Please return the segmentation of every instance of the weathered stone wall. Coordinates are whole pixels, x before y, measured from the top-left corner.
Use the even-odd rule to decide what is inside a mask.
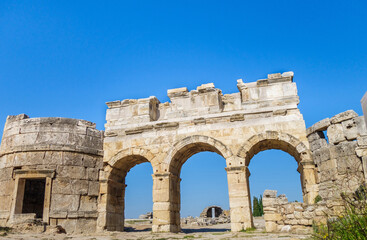
[[[269,149],[280,149],[292,155],[298,163],[304,199],[305,202],[311,202],[318,193],[316,182],[316,171],[309,147],[304,120],[297,106],[299,102],[296,85],[293,81],[293,72],[269,74],[268,78],[248,83],[239,80],[237,85],[239,92],[225,95],[211,83],[202,85],[188,92],[187,88],[182,88],[167,90],[171,102],[161,103],[156,97],[109,102],[106,117],[104,147],[104,170],[101,176],[101,184],[98,225],[98,229],[123,230],[125,186],[125,176],[132,167],[143,162],[150,162],[153,169],[153,231],[171,231],[176,232],[180,230],[180,170],[187,159],[198,152],[207,151],[215,152],[224,157],[226,161],[230,204],[232,231],[239,231],[253,226],[250,199],[248,166],[252,157],[259,152]]]
[[[67,232],[95,231],[96,225],[99,188],[99,171],[102,167],[103,145],[103,132],[95,129],[95,124],[83,120],[60,118],[29,118],[25,114],[14,116],[9,116],[5,125],[0,152],[0,225],[15,225],[23,216],[21,207],[22,203],[22,179],[35,178],[46,178],[45,208],[43,212],[43,221],[52,225],[60,225],[65,228]]]
[[[318,170],[318,176],[319,194],[323,200],[336,204],[341,192],[353,192],[364,182],[365,172],[366,168],[362,166],[367,162],[367,134],[366,125],[363,116],[358,116],[353,110],[349,110],[333,117],[322,120],[307,129],[308,137],[314,161]]]
[[[310,203],[289,203],[285,195],[276,196],[276,191],[266,190],[263,197],[264,215],[267,231],[292,231],[299,232],[306,231],[311,231],[313,221],[318,222],[323,222],[326,218],[326,213],[330,216],[337,215],[343,210],[343,202],[341,198],[341,193],[350,193],[355,192],[360,185],[366,183],[367,170],[367,131],[365,122],[363,116],[358,116],[353,110],[348,110],[333,117],[322,120],[307,129],[307,136],[310,143],[310,149],[312,153],[313,160],[317,168],[317,184],[319,191],[320,201],[316,204]]]
[[[281,195],[277,196],[277,191],[273,190],[265,190],[263,197],[264,216],[265,222],[265,228],[267,232],[282,232],[305,233],[312,233],[312,224],[315,222],[326,222],[326,215],[329,211],[325,204],[307,204],[299,202],[291,202],[289,203],[285,195]]]

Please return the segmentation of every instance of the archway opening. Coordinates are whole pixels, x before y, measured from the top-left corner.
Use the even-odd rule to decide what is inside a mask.
[[[210,206],[203,210],[203,211],[200,216],[202,216],[208,218],[216,218],[221,216],[223,212],[223,209],[221,207],[215,206]]]
[[[201,152],[188,159],[182,168],[181,173],[181,217],[199,217],[202,211],[209,206],[219,206],[225,209],[229,209],[228,190],[227,175],[225,170],[226,164],[224,158],[215,153],[205,152]]]
[[[300,162],[302,158],[302,154],[289,142],[276,139],[263,139],[251,147],[246,154],[246,164],[249,168],[251,174],[249,178],[250,190],[250,197],[252,194],[252,213],[255,228],[265,228],[265,221],[261,216],[263,212],[262,203],[262,194],[266,189],[277,190],[281,194],[287,194],[291,201],[301,201],[303,197],[302,166]]]
[[[211,145],[202,142],[189,144],[180,149],[174,156],[170,167],[170,171],[178,176],[181,181],[177,184],[179,189],[176,194],[180,204],[179,214],[181,218],[177,224],[181,226],[181,229],[185,232],[216,231],[225,231],[230,229],[230,225],[228,222],[225,228],[211,227],[213,225],[219,224],[220,221],[211,219],[213,218],[200,216],[201,212],[206,208],[213,205],[220,206],[224,209],[229,210],[228,186],[226,170],[226,161],[219,150]],[[227,214],[227,220],[229,220],[229,215]]]
[[[125,230],[146,231],[150,231],[153,217],[153,213],[152,207],[153,203],[152,196],[152,190],[153,186],[152,175],[153,172],[151,164],[147,162],[136,165],[132,168],[128,173],[125,180],[126,185],[125,194]]]
[[[285,194],[289,201],[296,201],[300,202],[303,201],[301,180],[300,179],[300,173],[297,171],[298,165],[293,156],[281,150],[267,150],[260,152],[252,158],[250,163],[249,168],[251,174],[249,178],[251,194],[254,197],[260,197],[266,189],[273,190],[277,190],[279,194]]]
[[[152,203],[152,183],[151,174],[153,173],[151,165],[147,159],[139,155],[129,155],[131,156],[126,156],[117,161],[113,166],[107,166],[113,170],[111,170],[108,178],[106,212],[106,229],[112,231],[140,231],[144,230],[149,231],[151,230],[151,219],[146,219],[139,221],[138,211],[145,209],[151,209]],[[147,190],[138,191],[139,187],[135,185],[145,186],[143,187]],[[144,199],[139,199],[139,195],[144,195]],[[138,203],[141,200],[142,205],[131,203],[132,202]],[[131,187],[126,187],[128,182]],[[145,201],[151,204],[145,205]],[[143,223],[140,226],[136,223]],[[130,206],[129,210],[125,209]],[[133,220],[128,218],[133,217]]]

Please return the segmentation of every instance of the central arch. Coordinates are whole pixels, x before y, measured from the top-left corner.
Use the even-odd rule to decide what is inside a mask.
[[[194,135],[182,139],[176,142],[169,151],[162,164],[162,172],[153,174],[153,225],[152,229],[156,232],[162,232],[167,231],[176,232],[180,231],[180,210],[181,206],[180,197],[180,174],[183,164],[192,156],[197,153],[207,151],[217,153],[227,160],[227,166],[233,155],[229,148],[219,141],[211,137],[200,135]]]
[[[174,144],[163,163],[162,173],[154,174],[154,179],[153,200],[154,204],[153,209],[153,232],[167,231],[176,232],[180,231],[180,209],[181,205],[180,198],[180,174],[183,164],[192,156],[197,153],[206,151],[218,153],[226,160],[229,197],[231,212],[231,229],[234,231],[239,231],[245,228],[253,226],[252,220],[244,212],[250,205],[250,200],[247,195],[247,182],[242,181],[244,173],[246,176],[246,169],[240,166],[234,166],[240,161],[234,156],[229,148],[221,142],[211,137],[199,135],[194,135],[183,139]],[[163,198],[162,193],[166,193]]]
[[[231,159],[232,155],[233,155],[229,148],[219,141],[211,137],[200,135],[196,135],[188,137],[181,140],[174,144],[172,149],[171,149],[164,162],[165,165],[168,166],[168,171],[180,177],[180,172],[183,165],[190,157],[197,153],[207,151],[216,153],[223,157],[226,161],[227,167]]]

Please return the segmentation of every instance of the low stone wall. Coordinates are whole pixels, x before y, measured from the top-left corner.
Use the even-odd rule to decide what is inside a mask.
[[[263,197],[264,216],[266,232],[281,232],[304,233],[308,233],[312,232],[312,226],[314,222],[326,222],[326,216],[329,212],[328,208],[324,203],[309,205],[299,202],[289,202],[285,195],[281,195],[277,196],[277,191],[273,190],[265,190]]]

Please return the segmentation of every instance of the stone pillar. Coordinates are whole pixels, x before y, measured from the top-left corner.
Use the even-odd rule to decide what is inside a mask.
[[[282,220],[281,214],[278,212],[277,205],[277,191],[275,190],[265,190],[263,194],[263,198],[262,200],[264,213],[265,227],[266,232],[275,232],[278,230],[277,227],[278,226],[277,221]]]
[[[15,181],[15,185],[14,189],[13,198],[10,215],[11,218],[14,218],[14,214],[20,214],[22,209],[23,203],[24,194],[25,184],[25,179],[22,179],[18,177],[16,177]]]
[[[302,178],[301,176],[302,181],[303,191],[303,199],[304,203],[311,204],[313,204],[315,198],[318,194],[317,175],[317,171],[314,163],[312,162],[302,162],[302,168],[301,172]]]
[[[361,103],[364,116],[366,125],[367,128],[367,91],[361,100]]]
[[[152,175],[153,179],[153,219],[152,232],[172,232],[176,233],[180,231],[180,179],[175,175],[171,173],[165,173],[161,174],[157,173]]]
[[[111,169],[108,165],[104,171],[100,171],[100,187],[98,208],[97,231],[101,231],[105,230],[112,231],[124,231],[124,207],[125,190],[126,186],[125,183],[125,179],[126,173],[122,172],[117,172],[111,171]]]
[[[251,202],[249,184],[249,179],[250,173],[247,167],[243,166],[239,167],[230,167],[226,168],[227,174],[229,195],[230,209],[231,224],[231,228],[232,232],[237,232],[245,229],[254,227],[251,208]]]

